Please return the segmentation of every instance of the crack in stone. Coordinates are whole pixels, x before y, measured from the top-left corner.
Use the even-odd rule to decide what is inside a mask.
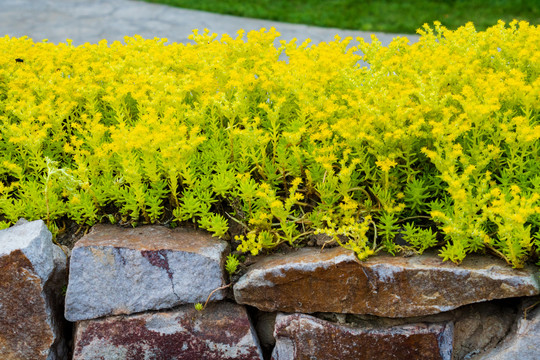
[[[122,251],[122,249],[119,249],[119,251],[117,251],[117,254],[119,258],[120,262],[123,265],[121,266],[126,266],[126,260]]]
[[[173,280],[174,279],[170,278],[171,285],[173,294],[175,295],[178,300],[180,300],[180,297],[176,292]]]
[[[151,265],[164,269],[167,273],[170,280],[173,294],[180,300],[180,296],[176,292],[173,280],[173,274],[169,266],[168,257],[168,251],[163,249],[156,251],[141,251],[142,256],[148,260]]]

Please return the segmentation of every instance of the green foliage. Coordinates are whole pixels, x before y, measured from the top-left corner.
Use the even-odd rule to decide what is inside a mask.
[[[395,254],[398,249],[396,245],[393,241],[399,229],[399,225],[397,224],[397,220],[394,216],[394,214],[388,213],[383,213],[379,218],[379,233],[383,240],[383,244],[386,250],[392,254]]]
[[[232,275],[237,272],[237,268],[240,263],[236,255],[232,254],[229,254],[227,257],[225,267],[226,271],[230,274],[228,275]]]
[[[412,214],[419,214],[424,213],[428,208],[427,204],[427,200],[430,196],[424,180],[420,179],[413,179],[411,182],[407,183],[404,200],[408,208]]]
[[[210,214],[201,218],[199,222],[200,227],[209,231],[213,233],[213,236],[220,237],[224,237],[228,230],[228,223],[226,219],[222,215],[216,214]]]
[[[104,220],[125,225],[158,224],[198,226],[221,238],[236,241],[238,251],[255,255],[284,244],[295,248],[313,233],[323,233],[362,259],[383,250],[395,254],[407,247],[395,241],[398,234],[418,253],[442,241],[441,258],[459,263],[471,252],[492,252],[517,268],[537,259],[540,249],[540,114],[539,67],[540,29],[523,22],[500,23],[484,32],[477,32],[471,24],[452,32],[438,23],[420,28],[421,40],[410,46],[405,38],[397,38],[386,48],[375,37],[370,44],[359,38],[357,47],[348,48],[351,38],[313,46],[284,41],[277,50],[273,44],[279,35],[274,29],[222,37],[206,32],[191,35],[196,45],[165,44],[165,39],[126,38],[124,46],[118,42],[76,47],[5,37],[0,39],[0,155],[0,228],[15,223],[19,217],[46,220],[54,233],[65,218],[87,226]],[[26,60],[22,63],[13,61],[13,52]],[[359,66],[359,59],[370,63],[370,68]],[[280,61],[280,53],[286,53],[289,62]]]
[[[433,233],[431,229],[422,229],[415,226],[411,223],[404,224],[402,235],[404,240],[410,244],[412,248],[416,250],[420,255],[427,249],[436,245],[437,244],[436,233]]]
[[[401,33],[415,33],[416,29],[424,23],[439,19],[450,28],[454,29],[470,21],[474,22],[480,30],[484,30],[499,19],[510,21],[514,19],[527,20],[534,24],[538,24],[540,17],[540,8],[537,2],[524,0],[479,0],[457,1],[423,0],[381,0],[375,1],[341,0],[328,1],[314,0],[258,0],[246,2],[241,2],[234,0],[200,0],[196,2],[187,0],[146,0],[150,2],[161,3],[181,7],[240,16],[314,25],[334,28]]]

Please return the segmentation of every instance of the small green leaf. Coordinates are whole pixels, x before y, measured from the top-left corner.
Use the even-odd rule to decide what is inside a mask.
[[[237,270],[237,268],[239,264],[239,262],[236,256],[237,255],[229,254],[227,257],[225,267],[226,271],[231,275],[233,275]]]

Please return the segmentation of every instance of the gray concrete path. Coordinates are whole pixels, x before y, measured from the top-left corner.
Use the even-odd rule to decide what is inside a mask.
[[[122,41],[123,37],[138,34],[145,38],[164,37],[171,42],[189,43],[188,37],[195,28],[202,30],[206,28],[220,35],[226,33],[234,37],[240,28],[247,31],[275,27],[281,34],[281,41],[297,38],[299,43],[309,38],[316,44],[323,41],[332,41],[335,35],[369,38],[372,33],[302,25],[216,14],[199,11],[189,10],[131,0],[0,0],[0,36],[8,35],[15,37],[27,36],[38,42],[45,38],[54,43],[63,42],[69,37],[76,46],[86,42],[95,43],[105,38],[110,42],[117,40]],[[397,34],[376,33],[377,37],[386,46]],[[401,35],[408,37],[413,42],[419,38],[415,35]]]

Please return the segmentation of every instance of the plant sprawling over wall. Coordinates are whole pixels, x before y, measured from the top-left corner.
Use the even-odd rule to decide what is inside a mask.
[[[274,29],[231,36],[193,33],[194,44],[166,44],[166,39],[125,38],[125,45],[118,42],[81,45],[38,43],[26,38],[0,37],[0,227],[7,227],[21,217],[46,220],[52,231],[58,231],[59,220],[68,219],[87,225],[102,222],[179,224],[188,220],[220,237],[228,237],[244,252],[256,253],[286,243],[296,246],[309,236],[318,234],[354,251],[360,259],[382,250],[395,253],[405,248],[419,252],[439,244],[441,257],[459,263],[468,253],[490,250],[517,268],[540,254],[540,77],[540,28],[523,23],[500,24],[478,33],[471,23],[452,32],[437,24],[420,29],[421,40],[411,46],[406,38],[397,38],[386,48],[375,38],[348,49],[351,38],[313,46],[282,41],[278,49],[273,43],[279,35]]]

